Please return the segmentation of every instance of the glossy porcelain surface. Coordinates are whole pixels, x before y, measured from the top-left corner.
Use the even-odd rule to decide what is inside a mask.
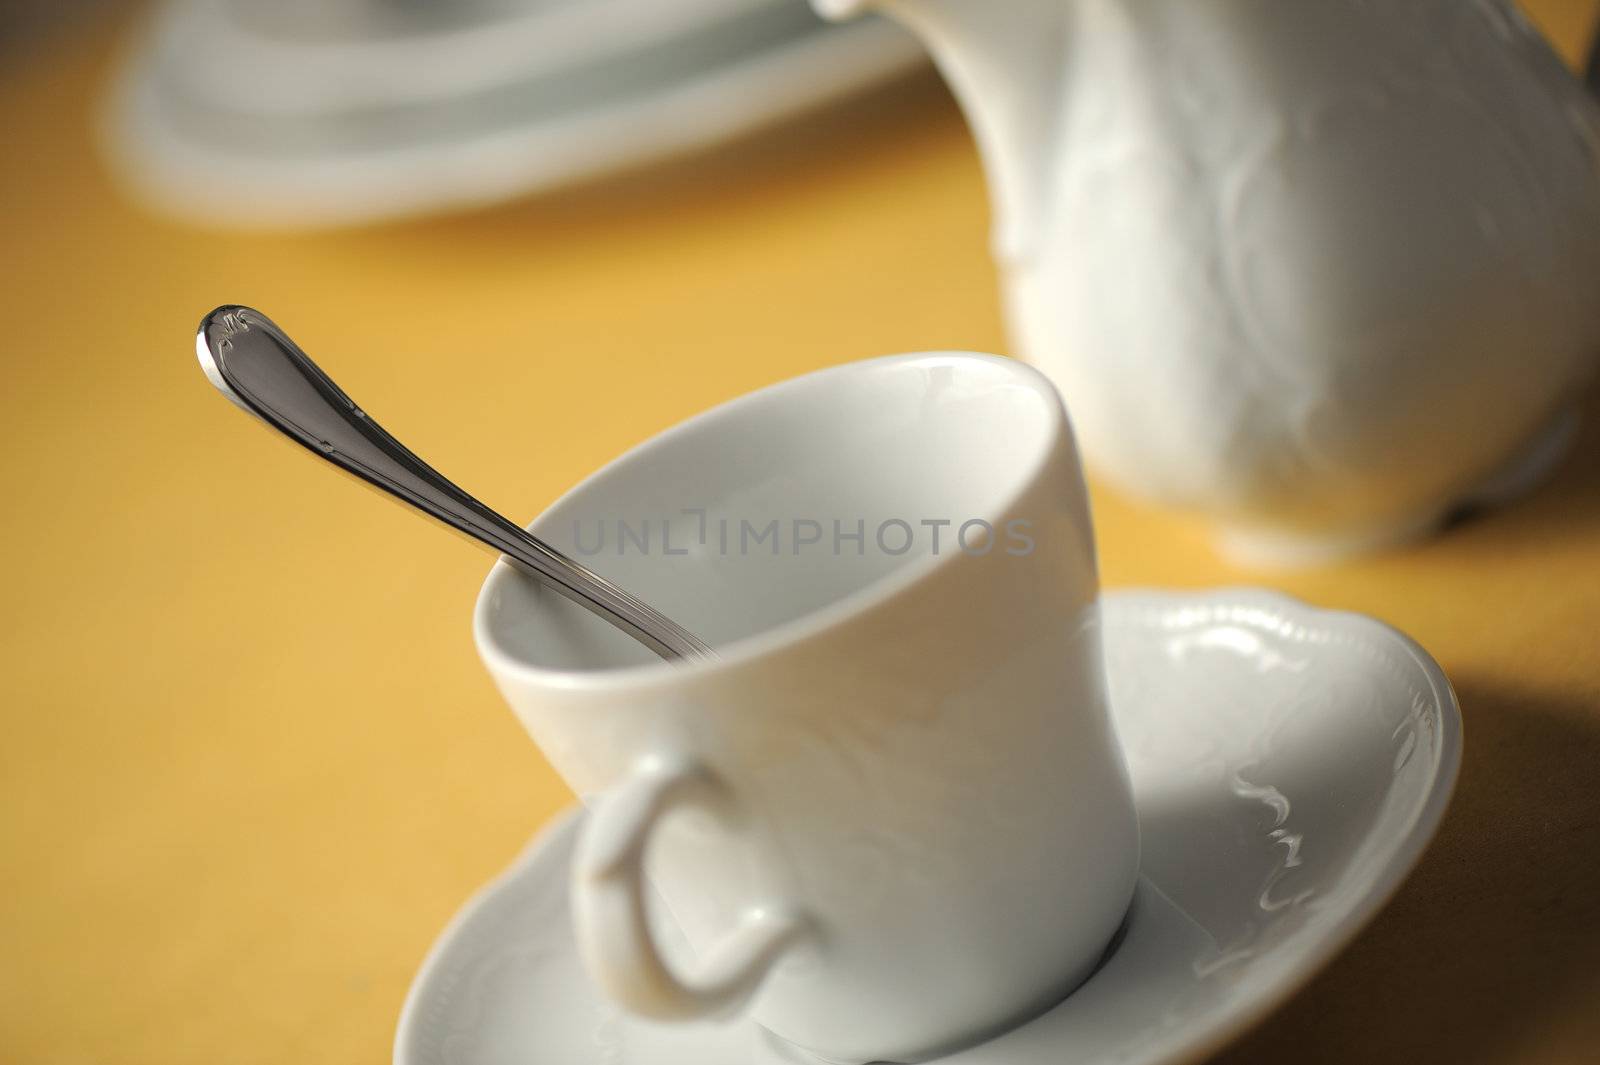
[[[501,692],[554,767],[591,808],[572,877],[579,946],[596,981],[632,1011],[665,1019],[747,1010],[768,1029],[839,1062],[918,1058],[996,1030],[1062,996],[1088,973],[1126,912],[1138,869],[1137,828],[1127,776],[1106,712],[1095,556],[1081,469],[1059,396],[1040,373],[1012,359],[927,353],[842,365],[764,389],[693,419],[618,459],[553,505],[530,529],[699,634],[721,657],[680,666],[655,661],[637,643],[501,564],[479,597],[478,646]],[[643,922],[644,866],[700,957],[694,967],[668,964]]]
[[[946,1065],[1168,1065],[1199,1060],[1271,1009],[1310,977],[1382,906],[1416,861],[1440,821],[1460,763],[1460,720],[1452,692],[1438,667],[1411,640],[1365,617],[1317,610],[1268,592],[1228,590],[1206,593],[1113,592],[1103,600],[1112,712],[1127,751],[1144,841],[1141,880],[1126,924],[1103,962],[1082,988],[1032,1022],[941,1060]],[[578,812],[549,827],[505,873],[468,904],[439,940],[415,982],[400,1022],[396,1065],[781,1065],[804,1059],[751,1023],[661,1025],[626,1016],[599,995],[583,971],[572,936],[567,890],[573,848],[585,816]],[[674,929],[658,907],[664,939]]]
[[[1428,532],[1456,504],[1494,497],[1537,476],[1566,439],[1563,417],[1600,356],[1600,108],[1509,0],[1328,1],[1308,7],[1265,0],[1136,3],[1124,0],[814,0],[828,14],[880,8],[911,27],[926,41],[966,111],[987,165],[1012,338],[1063,389],[1091,467],[1140,497],[1208,513],[1224,528],[1224,545],[1248,561],[1308,563]]]
[[[448,4],[219,0],[166,0],[138,38],[110,100],[106,132],[118,170],[149,200],[177,214],[235,227],[346,224],[490,202],[598,176],[708,146],[860,90],[922,62],[917,42],[891,24],[825,27],[803,5],[779,0],[463,0]]]

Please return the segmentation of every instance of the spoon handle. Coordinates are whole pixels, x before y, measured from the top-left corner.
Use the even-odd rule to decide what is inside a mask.
[[[508,557],[519,568],[634,637],[664,659],[716,657],[705,643],[642,601],[531,534],[457,487],[392,437],[361,409],[269,318],[250,308],[226,304],[204,318],[197,333],[197,353],[208,378],[228,399],[334,465]]]

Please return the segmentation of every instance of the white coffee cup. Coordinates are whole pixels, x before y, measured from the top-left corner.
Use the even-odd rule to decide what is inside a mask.
[[[1059,396],[1041,374],[1010,360],[971,354],[916,354],[840,366],[764,389],[694,418],[629,452],[561,498],[531,528],[714,644],[721,660],[687,665],[660,662],[618,632],[500,563],[485,584],[476,613],[476,642],[499,688],[550,761],[589,806],[571,887],[578,942],[593,977],[622,1007],[657,1019],[726,1015],[743,1008],[780,1038],[834,1062],[915,1061],[985,1037],[1055,1003],[1090,973],[1123,917],[1137,876],[1137,829],[1127,774],[1105,705],[1095,554],[1079,461]],[[694,951],[687,959],[666,951],[651,919],[647,875]]]

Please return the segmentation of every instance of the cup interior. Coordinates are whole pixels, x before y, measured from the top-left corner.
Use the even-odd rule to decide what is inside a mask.
[[[558,500],[531,526],[540,536],[728,653],[741,641],[800,625],[818,612],[862,607],[918,571],[983,549],[1002,550],[1011,506],[1036,475],[1066,428],[1059,397],[1042,375],[1019,363],[992,356],[953,353],[888,357],[824,370],[749,394],[687,421],[628,452]],[[657,662],[650,651],[502,562],[485,585],[478,607],[478,635],[485,652],[523,668],[569,672],[617,669]]]

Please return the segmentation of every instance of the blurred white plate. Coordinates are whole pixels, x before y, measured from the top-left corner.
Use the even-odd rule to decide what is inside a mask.
[[[242,227],[346,224],[492,202],[704,148],[854,92],[914,66],[923,54],[910,36],[878,20],[832,26],[817,19],[803,0],[459,0],[447,6],[387,0],[251,5],[235,0],[168,0],[139,41],[112,94],[108,132],[114,162],[139,192],[159,206],[191,218]]]

